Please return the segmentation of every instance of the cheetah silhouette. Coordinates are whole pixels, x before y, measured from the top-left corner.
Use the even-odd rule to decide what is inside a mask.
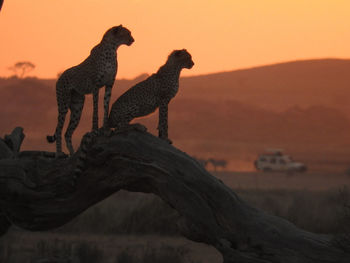
[[[111,92],[115,79],[118,67],[117,58],[117,52],[118,47],[124,44],[130,46],[134,41],[130,31],[121,25],[110,28],[106,31],[100,43],[93,48],[89,56],[80,64],[66,70],[59,78],[56,84],[56,93],[58,108],[58,122],[54,136],[46,136],[49,143],[56,141],[56,156],[62,155],[62,143],[61,141],[62,131],[68,109],[70,110],[70,121],[65,134],[65,139],[70,155],[74,153],[71,136],[79,123],[83,107],[86,94],[93,94],[93,113],[92,130],[98,130],[98,97],[100,88],[105,86],[104,105],[104,115],[103,126],[105,127],[107,123]]]
[[[117,99],[113,104],[109,115],[108,124],[110,128],[115,128],[118,130],[128,129],[131,120],[137,117],[145,116],[153,112],[159,107],[159,121],[158,125],[159,137],[171,143],[168,137],[168,105],[171,99],[177,94],[179,86],[179,79],[180,73],[183,68],[191,69],[193,67],[194,63],[190,54],[184,49],[180,50],[175,50],[169,55],[165,64],[159,68],[159,70],[144,81],[140,82],[128,90]]]

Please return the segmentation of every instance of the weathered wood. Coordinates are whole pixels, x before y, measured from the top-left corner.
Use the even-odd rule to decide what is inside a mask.
[[[12,151],[13,152],[15,157],[16,157],[19,152],[21,145],[25,137],[25,136],[23,132],[23,128],[19,127],[16,127],[12,132],[10,135],[5,135],[5,141],[8,146]]]
[[[3,159],[10,159],[15,158],[18,154],[22,143],[24,138],[23,128],[19,127],[16,127],[12,132],[10,135],[5,135],[4,139],[0,138],[0,160]],[[6,233],[9,228],[11,224],[6,215],[4,211],[3,211],[0,206],[0,236]],[[7,167],[0,168],[0,169],[4,169],[5,174],[7,170]],[[0,191],[0,195],[5,197]],[[6,183],[11,182],[6,180],[5,180]],[[0,8],[1,10],[1,6],[0,4]]]
[[[18,158],[0,160],[0,209],[5,215],[8,222],[28,230],[48,230],[63,225],[96,203],[122,189],[135,192],[154,193],[179,212],[181,219],[176,222],[182,234],[192,240],[209,244],[217,248],[222,254],[225,262],[344,262],[350,262],[350,255],[337,247],[330,236],[315,234],[299,229],[289,222],[249,206],[221,181],[207,172],[196,160],[169,144],[145,132],[132,131],[106,136],[99,136],[92,144],[87,156],[86,166],[75,186],[73,184],[73,173],[79,152],[71,158],[59,159],[50,158],[50,154],[37,152],[20,153]]]

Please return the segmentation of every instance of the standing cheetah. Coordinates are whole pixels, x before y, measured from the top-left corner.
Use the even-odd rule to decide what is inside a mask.
[[[109,127],[118,129],[122,129],[126,128],[131,120],[137,117],[145,116],[153,112],[159,107],[159,122],[158,127],[159,133],[159,137],[171,143],[171,142],[168,138],[168,105],[170,101],[176,94],[178,90],[180,73],[183,68],[191,69],[194,64],[190,54],[184,49],[182,50],[175,50],[169,55],[165,64],[154,74],[145,80],[135,85],[118,98],[113,104],[109,117],[108,122]]]
[[[104,117],[103,126],[105,127],[107,123],[111,90],[115,80],[118,65],[116,51],[120,45],[127,44],[129,47],[134,41],[129,30],[121,25],[110,28],[104,35],[100,43],[93,48],[89,56],[80,64],[66,70],[59,78],[56,84],[56,93],[58,108],[58,122],[54,136],[47,136],[48,142],[52,143],[56,140],[56,155],[59,155],[62,151],[61,135],[63,126],[65,121],[65,117],[69,108],[71,113],[69,125],[65,134],[66,144],[71,156],[74,152],[71,139],[72,135],[80,120],[86,94],[93,94],[93,113],[92,130],[98,130],[98,97],[100,88],[105,86],[104,105]]]

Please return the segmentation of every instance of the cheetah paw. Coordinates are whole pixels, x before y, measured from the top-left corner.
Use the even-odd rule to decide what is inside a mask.
[[[55,155],[56,160],[57,159],[66,158],[69,156],[63,152],[56,152]]]
[[[168,144],[172,144],[173,142],[168,138],[164,138],[160,137],[160,139],[161,139],[168,143]]]
[[[134,123],[136,124],[132,124],[131,123],[130,128],[138,131],[145,132],[147,131],[147,128],[143,125],[139,123]]]

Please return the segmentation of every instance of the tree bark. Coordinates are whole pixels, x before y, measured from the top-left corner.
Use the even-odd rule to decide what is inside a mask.
[[[80,151],[70,158],[54,159],[54,153],[35,151],[17,153],[19,147],[10,148],[6,143],[0,144],[0,152],[8,152],[7,156],[0,161],[0,233],[5,233],[11,224],[32,231],[52,229],[63,225],[90,207],[122,189],[134,192],[154,193],[179,212],[181,219],[176,222],[182,234],[193,241],[203,242],[213,246],[223,255],[224,262],[284,262],[350,262],[350,254],[341,249],[331,236],[313,234],[298,228],[290,222],[249,206],[221,181],[207,172],[201,164],[188,155],[162,140],[146,132],[132,130],[122,133],[99,136],[89,145],[85,166],[78,180],[74,183],[73,176]],[[12,135],[14,141],[22,141],[23,133],[18,130]]]

